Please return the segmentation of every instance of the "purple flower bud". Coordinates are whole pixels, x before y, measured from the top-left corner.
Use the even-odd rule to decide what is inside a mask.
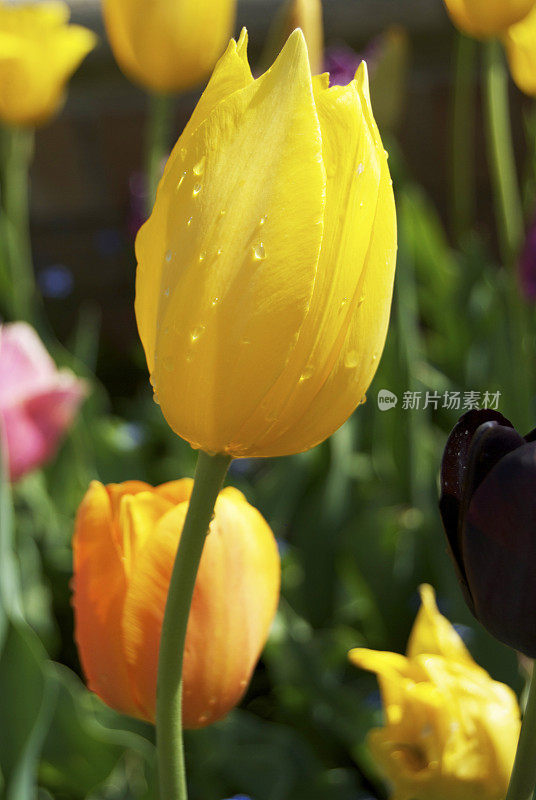
[[[451,554],[466,601],[474,616],[499,640],[532,658],[536,655],[536,431],[523,438],[515,430],[510,422],[499,413],[491,410],[469,411],[461,417],[448,439],[442,462],[440,510]]]

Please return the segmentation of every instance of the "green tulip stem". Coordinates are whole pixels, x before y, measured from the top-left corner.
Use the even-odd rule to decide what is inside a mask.
[[[531,800],[536,784],[536,672],[533,671],[528,694],[522,726],[513,769],[507,794],[506,800]]]
[[[486,108],[489,158],[492,174],[501,252],[505,266],[513,269],[523,240],[524,230],[522,209],[516,169],[512,138],[508,90],[509,79],[501,44],[498,40],[491,40],[485,43],[485,74]]]
[[[158,184],[162,174],[162,163],[169,155],[172,146],[171,135],[171,127],[173,104],[172,95],[154,93],[149,96],[149,107],[147,129],[146,156],[146,172],[148,184],[147,211],[150,215],[155,201]]]
[[[452,223],[456,237],[459,241],[471,230],[475,207],[475,155],[474,151],[475,87],[475,69],[477,50],[477,42],[473,39],[458,33],[456,38],[455,77],[452,104],[452,119],[451,123],[452,147],[451,155],[452,171],[451,196]]]
[[[9,126],[0,126],[0,202],[2,215],[1,226],[1,241],[0,292],[4,295],[8,313],[15,319],[22,319],[32,321],[37,296],[31,250],[29,219],[29,172],[34,150],[34,128],[17,128]]]
[[[182,733],[182,677],[183,657],[189,613],[197,574],[205,540],[213,514],[216,500],[232,458],[224,455],[211,456],[200,450],[197,465],[193,489],[170,582],[161,635],[158,668],[156,730],[160,793],[161,800],[187,800],[187,794]]]

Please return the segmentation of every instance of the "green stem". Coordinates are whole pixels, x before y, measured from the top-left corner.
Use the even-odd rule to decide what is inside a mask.
[[[500,42],[496,40],[490,40],[485,45],[485,66],[486,106],[489,156],[491,164],[501,253],[505,266],[513,268],[523,240],[524,232],[522,209],[517,177],[511,130],[508,90],[508,75]]]
[[[0,175],[2,224],[7,272],[6,278],[9,310],[14,318],[32,321],[37,297],[31,251],[29,219],[29,172],[34,150],[34,131],[30,128],[17,128],[6,126],[0,128]]]
[[[150,102],[147,128],[146,159],[146,170],[148,186],[147,212],[151,213],[155,201],[158,184],[162,174],[162,163],[169,155],[171,147],[170,134],[172,115],[172,97],[168,95],[155,93],[150,95]]]
[[[528,694],[522,726],[513,769],[507,794],[506,800],[531,800],[536,784],[536,673],[533,671]]]
[[[456,40],[455,77],[452,110],[452,150],[451,154],[452,170],[451,198],[452,212],[452,222],[457,240],[462,239],[471,229],[474,215],[475,199],[475,175],[474,166],[475,160],[474,145],[475,91],[475,81],[474,77],[477,47],[476,41],[458,33]]]
[[[189,614],[196,577],[203,548],[217,497],[230,463],[230,457],[223,455],[211,456],[200,450],[193,489],[172,574],[165,611],[160,644],[157,691],[157,746],[161,800],[186,800],[187,795],[182,735],[182,675],[183,655]]]

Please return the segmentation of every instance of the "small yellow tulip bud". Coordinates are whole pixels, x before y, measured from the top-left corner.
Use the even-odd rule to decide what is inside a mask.
[[[531,13],[520,22],[508,29],[504,39],[510,69],[513,79],[520,90],[529,96],[536,96],[536,5]]]
[[[464,33],[477,38],[487,38],[497,36],[505,32],[508,27],[524,18],[534,6],[536,0],[444,0],[447,9],[455,25]]]
[[[333,433],[359,404],[376,370],[388,327],[396,254],[396,222],[393,192],[385,154],[370,106],[366,66],[363,62],[350,85],[330,87],[327,74],[312,79],[303,34],[296,30],[269,71],[254,81],[247,61],[245,32],[230,44],[168,162],[159,187],[153,214],[137,235],[136,317],[154,388],[165,418],[176,433],[208,453],[225,453],[232,456],[276,456],[307,450]]]
[[[224,49],[234,26],[236,0],[103,0],[103,10],[106,29],[116,60],[125,74],[135,82],[152,91],[166,93],[181,91],[193,87],[207,78]]]
[[[96,36],[89,30],[81,26],[68,24],[70,13],[68,5],[57,0],[48,2],[13,4],[0,1],[0,120],[7,124],[21,126],[32,126],[46,122],[58,109],[62,103],[65,84],[82,60],[96,45]]]
[[[504,800],[514,760],[520,728],[520,710],[515,695],[509,687],[491,679],[488,673],[476,664],[452,625],[438,612],[433,589],[425,584],[421,589],[422,604],[411,633],[406,656],[395,653],[374,651],[361,648],[350,651],[349,658],[355,665],[378,674],[385,717],[385,727],[372,730],[368,736],[371,753],[393,785],[392,800]]]

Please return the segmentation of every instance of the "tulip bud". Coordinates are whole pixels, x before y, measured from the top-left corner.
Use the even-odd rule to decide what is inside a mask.
[[[374,651],[361,648],[350,651],[349,658],[355,665],[374,672],[378,675],[386,724],[369,732],[368,742],[373,757],[394,787],[393,800],[503,800],[506,795],[520,729],[520,711],[514,692],[507,686],[495,681],[472,658],[453,626],[438,612],[432,587],[425,585],[420,588],[422,603],[411,633],[406,656],[396,653]]]
[[[533,10],[520,22],[509,28],[504,36],[504,40],[510,69],[513,80],[521,91],[530,96],[536,97],[536,5]]]
[[[55,0],[36,3],[21,3],[16,5],[0,1],[0,120],[11,125],[31,126],[45,122],[57,111],[62,102],[65,84],[82,60],[96,45],[96,37],[89,29],[76,25],[67,25],[71,11],[66,3]]]
[[[478,38],[488,38],[497,36],[505,32],[507,28],[523,19],[535,5],[534,0],[444,0],[448,11],[455,25],[465,34]]]
[[[284,455],[309,449],[331,435],[361,402],[379,362],[388,326],[396,253],[396,223],[393,193],[385,152],[371,111],[366,68],[363,62],[349,86],[328,88],[328,75],[312,79],[303,34],[294,32],[271,69],[254,81],[247,61],[245,32],[229,45],[166,166],[152,214],[137,236],[136,317],[156,396],[169,426],[196,448],[237,457]]]
[[[89,688],[115,710],[153,722],[155,718],[157,672],[160,637],[169,584],[193,483],[188,478],[154,487],[135,481],[107,486],[93,481],[77,513],[74,540],[74,592],[75,636]],[[277,606],[280,577],[279,557],[273,534],[259,512],[233,487],[220,492],[204,547],[195,586],[187,630],[183,668],[183,725],[188,728],[203,727],[223,717],[242,698],[265,641]]]
[[[491,410],[469,411],[462,416],[449,437],[442,462],[440,510],[451,554],[466,601],[473,614],[497,639],[531,657],[536,657],[536,540],[534,534],[536,523],[536,436],[534,432],[523,439],[514,429],[510,422],[499,413]]]
[[[8,469],[11,480],[15,481],[50,460],[56,452],[64,435],[71,425],[87,392],[86,382],[76,377],[70,370],[57,368],[34,329],[25,322],[0,325],[0,437],[6,450]]]
[[[223,51],[233,28],[237,0],[103,0],[103,11],[106,28],[115,57],[120,67],[129,78],[152,91],[166,93],[182,91],[195,86],[205,80]]]

